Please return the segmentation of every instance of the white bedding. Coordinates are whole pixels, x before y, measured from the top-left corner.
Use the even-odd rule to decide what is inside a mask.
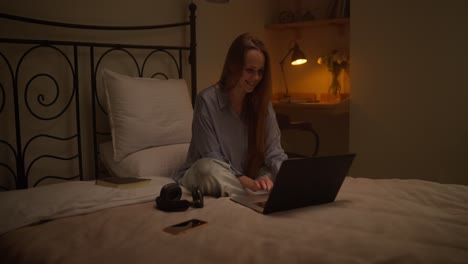
[[[80,214],[118,205],[151,201],[140,205],[122,206],[111,209],[70,218],[62,218],[36,226],[32,226],[5,233],[0,239],[0,251],[2,245],[8,245],[8,255],[29,255],[32,247],[35,252],[48,252],[40,256],[47,262],[60,263],[86,263],[112,260],[112,263],[169,263],[383,263],[468,263],[468,186],[456,185],[446,185],[418,180],[377,180],[347,177],[335,203],[275,213],[271,215],[261,215],[226,198],[207,198],[205,208],[193,209],[180,213],[163,213],[154,208],[154,199],[159,193],[159,188],[170,179],[155,179],[151,188],[146,188],[122,191],[96,186],[86,182],[77,182],[54,186],[38,188],[19,192],[18,199],[12,197],[14,192],[1,194],[2,205],[0,212],[2,216],[2,232],[40,220],[57,218],[65,215]],[[181,236],[173,236],[163,232],[162,228],[191,218],[199,218],[208,222],[207,226]],[[60,249],[46,251],[48,242],[60,245]],[[62,230],[71,230],[68,237],[60,236]],[[29,243],[29,248],[25,248],[18,240]],[[4,201],[15,204],[6,207]],[[79,238],[80,247],[74,246],[77,242]],[[27,240],[34,235],[35,241]]]
[[[95,181],[74,181],[57,184],[48,185],[31,189],[20,190],[5,192],[0,192],[0,215],[2,216],[0,222],[0,235],[11,230],[27,225],[39,222],[67,216],[71,216],[94,212],[107,208],[150,201],[154,201],[155,197],[159,194],[161,187],[168,183],[173,182],[172,179],[161,177],[147,177],[151,178],[151,182],[143,187],[132,189],[121,189],[106,187],[95,185]]]

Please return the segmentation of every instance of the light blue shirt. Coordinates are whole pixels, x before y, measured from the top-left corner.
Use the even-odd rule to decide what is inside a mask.
[[[246,175],[248,139],[248,131],[247,126],[237,113],[232,110],[229,95],[221,90],[218,85],[214,85],[200,92],[197,96],[195,104],[192,126],[192,137],[186,161],[183,165],[174,175],[174,179],[178,181],[196,160],[203,158],[211,158],[223,161],[230,164],[232,173],[237,176]],[[265,144],[265,158],[261,175],[269,173],[274,181],[282,163],[287,157],[281,146],[280,140],[281,134],[277,123],[276,116],[271,103],[268,105],[268,115],[266,119]]]

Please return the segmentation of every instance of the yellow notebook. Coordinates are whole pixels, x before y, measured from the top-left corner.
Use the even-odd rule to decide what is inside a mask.
[[[144,178],[126,177],[109,177],[105,178],[99,179],[96,182],[97,185],[122,189],[135,188],[144,186],[148,184],[151,180],[151,179]]]

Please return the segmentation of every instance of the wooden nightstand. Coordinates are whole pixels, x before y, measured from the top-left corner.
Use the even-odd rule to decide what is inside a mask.
[[[349,99],[338,102],[299,103],[288,103],[272,102],[276,113],[280,116],[287,116],[290,122],[303,122],[310,123],[313,129],[317,132],[319,140],[319,147],[317,155],[327,155],[347,153],[349,148]],[[282,143],[283,147],[287,152],[291,152],[307,156],[312,156],[314,147],[317,143],[313,136],[304,131],[286,129],[282,129]]]

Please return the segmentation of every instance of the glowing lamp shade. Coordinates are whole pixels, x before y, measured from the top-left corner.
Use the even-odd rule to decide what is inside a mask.
[[[303,64],[307,62],[307,59],[305,55],[296,43],[293,49],[291,57],[291,65],[299,65]]]
[[[299,59],[292,61],[291,64],[294,65],[299,65],[303,64],[307,62],[307,59]]]

